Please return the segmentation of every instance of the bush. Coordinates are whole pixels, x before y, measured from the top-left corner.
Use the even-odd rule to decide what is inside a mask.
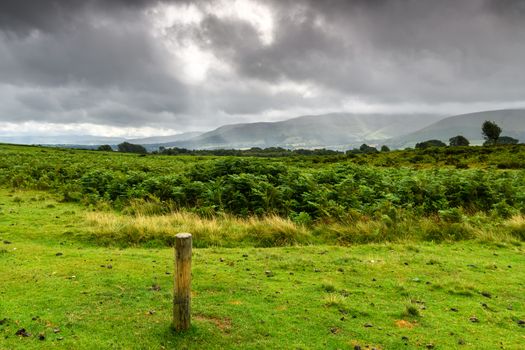
[[[426,140],[428,141],[421,142],[416,144],[415,147],[417,149],[425,149],[431,147],[446,147],[446,144],[443,142],[439,140]]]
[[[449,142],[450,146],[456,147],[459,146],[469,146],[470,142],[464,136],[460,135],[459,135],[449,139]]]
[[[100,145],[97,149],[98,151],[102,151],[111,152],[113,151],[113,148],[109,145]]]
[[[143,146],[129,143],[130,142],[123,142],[117,146],[119,152],[128,153],[134,153],[145,154],[148,152],[147,151]]]

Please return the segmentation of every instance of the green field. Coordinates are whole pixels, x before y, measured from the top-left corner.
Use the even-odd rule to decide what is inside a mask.
[[[525,231],[525,175],[519,165],[509,167],[509,155],[523,152],[522,148],[496,148],[487,155],[482,147],[467,150],[469,156],[452,155],[464,163],[459,167],[429,160],[412,163],[407,158],[430,156],[424,152],[403,151],[380,155],[349,157],[238,158],[146,156],[15,146],[0,147],[0,349],[27,348],[102,349],[227,349],[353,349],[357,346],[380,349],[522,349],[525,342],[525,271],[523,242]],[[185,334],[174,333],[170,326],[173,277],[173,235],[183,230],[194,233],[193,278],[193,328]],[[393,166],[378,165],[390,158]]]

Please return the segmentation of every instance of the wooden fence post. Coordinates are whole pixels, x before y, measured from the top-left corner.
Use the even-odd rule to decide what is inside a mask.
[[[183,331],[189,329],[191,324],[191,268],[192,246],[192,235],[188,233],[180,233],[176,235],[175,254],[174,294],[173,305],[173,325],[176,331]]]

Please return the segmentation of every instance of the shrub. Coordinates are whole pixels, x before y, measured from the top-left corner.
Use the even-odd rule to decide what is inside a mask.
[[[459,146],[469,146],[470,142],[464,136],[460,135],[459,135],[449,139],[449,142],[450,146],[456,147]]]
[[[421,142],[416,144],[415,147],[417,149],[425,149],[431,147],[446,147],[446,144],[443,142],[439,140],[426,140],[428,141]]]
[[[142,145],[132,144],[128,142],[122,142],[124,143],[120,143],[117,147],[119,152],[128,153],[134,153],[145,154],[148,152],[147,151]]]

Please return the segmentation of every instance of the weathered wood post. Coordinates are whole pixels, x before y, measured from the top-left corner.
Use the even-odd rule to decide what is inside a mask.
[[[176,235],[175,254],[175,263],[173,313],[173,325],[176,331],[183,331],[189,329],[191,324],[191,268],[192,246],[192,235],[189,233],[180,233]]]

